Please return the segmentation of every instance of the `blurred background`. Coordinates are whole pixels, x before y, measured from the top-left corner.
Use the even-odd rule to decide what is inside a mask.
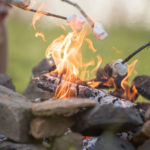
[[[103,41],[100,41],[91,34],[89,36],[90,39],[92,39],[94,46],[97,50],[96,54],[92,55],[88,48],[86,44],[82,47],[84,48],[83,55],[87,60],[95,59],[97,54],[103,58],[102,67],[113,60],[116,60],[120,58],[124,58],[133,51],[149,41],[150,41],[150,0],[133,0],[135,1],[127,0],[73,0],[76,2],[87,12],[89,16],[95,20],[101,22],[104,26],[109,35],[108,38]],[[58,25],[58,23],[66,23],[61,20],[50,17],[43,16],[37,23],[37,31],[44,33],[46,38],[46,42],[44,42],[39,38],[35,38],[35,32],[32,26],[32,18],[34,14],[14,7],[9,10],[9,15],[7,18],[6,22],[8,30],[9,48],[9,52],[8,73],[13,79],[13,81],[16,87],[17,91],[22,92],[26,87],[32,74],[32,67],[36,65],[41,59],[45,57],[45,51],[49,44],[56,38],[62,34],[67,34],[68,30],[64,31]],[[43,1],[46,5],[46,6],[43,10],[61,15],[68,16],[73,13],[80,14],[77,10],[71,6],[58,0],[32,0],[31,8],[38,8]],[[132,59],[129,63],[130,64],[134,59],[138,59],[138,61],[135,68],[138,75],[147,74],[145,75],[150,75],[150,48],[148,48],[142,52]],[[133,77],[137,76],[133,73]]]

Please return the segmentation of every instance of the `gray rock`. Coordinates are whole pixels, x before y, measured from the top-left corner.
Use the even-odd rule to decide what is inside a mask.
[[[78,134],[74,133],[73,133],[60,137],[56,138],[54,141],[52,150],[82,150],[82,136]]]
[[[24,96],[25,96],[30,99],[34,99],[38,98],[46,100],[44,99],[48,99],[54,95],[51,95],[50,93],[39,88],[37,86],[35,83],[36,82],[33,82],[32,78],[31,78],[29,83],[27,87],[24,92]],[[50,72],[56,68],[53,58],[46,58],[42,59],[34,68],[33,66],[32,72],[34,77],[41,75],[42,73],[46,73]]]
[[[150,140],[147,140],[144,144],[137,148],[139,149],[136,150],[150,150]]]
[[[138,108],[144,110],[146,112],[149,108],[150,110],[150,103],[146,102],[138,102],[137,105]]]
[[[26,89],[23,94],[23,95],[29,99],[33,100],[38,99],[43,100],[51,98],[53,96],[50,92],[42,90],[43,89],[38,88],[35,82],[34,82],[31,78],[27,88]]]
[[[136,134],[135,134],[131,140],[132,143],[137,146],[142,144],[148,139],[150,139],[150,120],[148,120],[148,121],[144,123],[144,124]]]
[[[37,118],[33,120],[32,121],[30,127],[30,133],[34,138],[38,139],[52,137],[56,136],[60,136],[64,135],[64,134],[67,130],[69,128],[73,125],[74,121],[70,118],[59,117],[55,117],[53,118]]]
[[[69,99],[65,99],[61,100],[59,99],[53,100],[51,99],[43,102],[37,103],[32,104],[31,108],[32,112],[35,116],[44,116],[61,115],[70,114],[70,115],[75,113],[79,111],[80,109],[92,107],[96,105],[97,103],[98,105],[98,103],[94,101],[89,99],[75,98],[71,98]]]
[[[15,143],[6,141],[1,143],[0,144],[0,150],[45,150],[47,149],[42,146],[43,145],[35,144],[23,144]]]
[[[7,140],[7,137],[4,135],[0,134],[0,143]]]
[[[31,103],[23,96],[13,91],[2,86],[0,86],[0,134],[6,135],[9,139],[19,142],[25,142],[29,141],[29,134],[28,136],[29,130],[29,124],[31,116],[30,107]]]
[[[1,85],[13,90],[14,91],[15,91],[15,87],[12,82],[12,80],[8,75],[4,74],[0,74],[0,85]]]
[[[41,74],[46,72],[46,73],[50,72],[56,68],[55,63],[52,57],[50,58],[45,58],[40,61],[34,68],[33,66],[32,72],[34,76],[39,76]]]
[[[135,150],[135,149],[132,144],[129,143],[123,140],[122,140],[116,136],[110,134],[110,133],[106,133],[102,135],[102,137],[101,135],[97,141],[93,150]]]
[[[72,129],[76,132],[82,133],[83,135],[88,136],[96,136],[100,135],[102,131],[107,130],[109,130],[113,132],[120,132],[129,131],[142,124],[143,122],[139,113],[136,109],[132,108],[126,108],[116,107],[112,105],[106,105],[100,106],[102,105],[97,105],[96,107],[89,109],[85,112],[76,116],[77,120],[75,125],[74,125]]]
[[[150,76],[144,75],[140,75],[142,76],[136,76],[134,80],[133,81],[136,88],[139,94],[141,94],[141,95],[149,100],[150,100]]]
[[[145,116],[145,118],[146,120],[150,120],[150,108],[146,111]]]
[[[150,120],[148,120],[148,121],[144,123],[143,127],[141,128],[141,132],[149,138],[150,138]]]

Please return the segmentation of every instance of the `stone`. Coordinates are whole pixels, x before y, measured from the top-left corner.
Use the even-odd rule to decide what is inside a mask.
[[[0,134],[2,134],[6,136],[10,139],[17,142],[26,142],[30,140],[30,138],[28,134],[29,132],[29,127],[31,115],[30,107],[31,103],[23,96],[13,91],[2,86],[0,86]]]
[[[140,93],[141,95],[149,100],[150,100],[150,76],[144,75],[140,76],[136,76],[136,77],[133,81],[135,86],[138,91],[139,95]]]
[[[15,91],[15,87],[12,82],[12,80],[8,75],[4,74],[0,74],[0,85],[1,85],[8,88],[13,90],[14,91]]]
[[[40,99],[40,101],[48,99],[52,97],[53,96],[52,93],[51,93],[47,91],[45,91],[37,87],[36,82],[35,84],[32,78],[31,78],[27,88],[26,89],[23,94],[23,95],[29,99],[33,100],[38,99]]]
[[[52,57],[50,58],[45,58],[40,61],[37,65],[33,67],[32,72],[34,76],[38,76],[44,73],[48,73],[55,69],[56,67],[55,63],[53,58]]]
[[[48,99],[53,96],[53,95],[48,92],[41,89],[37,87],[36,82],[35,84],[34,79],[32,79],[32,76],[28,85],[23,94],[29,99],[33,99],[31,100],[39,98],[42,100]],[[56,68],[53,58],[46,58],[42,59],[34,68],[33,66],[32,72],[34,77],[36,77],[42,74],[42,73],[46,73],[50,72]]]
[[[145,118],[146,120],[150,120],[150,108],[146,111],[145,116]]]
[[[62,99],[64,100],[57,99],[53,100],[51,99],[43,102],[37,103],[32,104],[31,108],[32,112],[35,116],[46,116],[59,115],[72,114],[76,113],[80,110],[84,108],[87,108],[92,107],[98,104],[98,103],[92,100],[79,98],[72,98],[68,99]]]
[[[0,143],[7,140],[7,137],[4,135],[0,134]]]
[[[147,109],[150,109],[150,103],[146,102],[138,102],[137,105],[138,108],[144,110],[145,112],[149,110]]]
[[[46,147],[45,149],[42,145],[36,144],[26,144],[14,143],[9,141],[5,141],[5,142],[0,143],[0,150],[46,150]]]
[[[149,139],[150,137],[150,120],[146,121],[148,122],[145,122],[141,130],[142,134],[143,132],[145,136],[146,135]]]
[[[135,150],[135,149],[132,144],[129,143],[123,140],[116,136],[109,133],[105,133],[99,137],[97,141],[93,150]]]
[[[131,140],[132,143],[137,146],[143,144],[146,140],[150,138],[150,120],[148,120],[148,121],[144,123],[144,124],[136,134],[135,134]]]
[[[137,150],[150,150],[150,140],[146,140],[148,141],[144,142],[144,144],[140,146],[139,146]]]
[[[74,121],[70,118],[60,117],[55,117],[51,118],[36,118],[31,121],[30,128],[30,133],[34,138],[38,139],[52,137],[56,136],[60,136],[64,135],[64,134],[67,130],[69,128],[73,125]]]
[[[53,145],[52,150],[82,150],[82,136],[80,134],[74,133],[73,133],[59,137],[57,137],[54,141]]]
[[[76,122],[72,129],[73,131],[78,132],[84,135],[85,136],[97,136],[101,134],[104,130],[108,130],[114,132],[120,132],[129,131],[143,124],[143,121],[139,113],[136,109],[132,108],[126,108],[116,107],[112,105],[98,105],[93,108],[89,109],[86,111],[82,113],[76,115]]]

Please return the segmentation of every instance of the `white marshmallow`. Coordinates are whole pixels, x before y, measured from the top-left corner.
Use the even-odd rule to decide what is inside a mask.
[[[85,19],[83,17],[79,16],[75,15],[77,14],[73,14],[67,18],[67,23],[71,24],[75,30],[79,30],[82,29],[83,26],[85,22]]]
[[[104,29],[103,25],[99,23],[94,23],[93,30],[94,35],[100,40],[104,40],[108,35],[108,34]]]
[[[128,70],[128,66],[125,62],[125,64],[122,64],[122,59],[118,59],[118,60],[113,62],[112,65],[113,72],[113,76],[116,76],[117,74],[121,76],[123,76],[127,74]]]

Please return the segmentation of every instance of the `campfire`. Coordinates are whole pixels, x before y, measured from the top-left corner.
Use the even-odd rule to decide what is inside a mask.
[[[0,125],[0,145],[4,150],[8,147],[18,150],[29,147],[29,150],[44,150],[48,149],[53,150],[96,150],[100,149],[109,150],[136,150],[144,150],[143,146],[150,145],[150,105],[147,103],[136,103],[137,98],[141,95],[150,100],[149,84],[150,80],[150,76],[137,76],[129,83],[130,76],[134,73],[137,59],[133,60],[131,64],[127,64],[130,59],[150,45],[150,42],[139,48],[124,59],[119,59],[108,63],[102,69],[101,65],[103,61],[101,56],[99,55],[85,63],[85,55],[83,55],[83,45],[88,43],[89,50],[93,54],[97,52],[92,41],[87,37],[91,32],[100,40],[104,40],[108,35],[101,24],[93,21],[79,5],[68,0],[61,0],[77,8],[81,13],[83,17],[74,14],[68,17],[61,16],[54,14],[42,11],[43,6],[42,4],[38,10],[30,9],[27,5],[23,6],[15,0],[12,4],[26,11],[35,12],[32,22],[36,37],[41,37],[44,42],[46,42],[45,34],[37,31],[36,22],[40,19],[42,15],[52,16],[66,21],[66,26],[72,30],[65,35],[61,35],[52,41],[45,52],[46,57],[36,66],[32,69],[33,75],[29,85],[24,93],[25,97],[15,92],[9,77],[4,76],[0,76],[1,79],[5,78],[1,84],[0,89],[0,118],[2,125]],[[7,86],[7,83],[11,83],[11,86]],[[6,87],[13,89],[11,90],[7,89]],[[86,24],[86,19],[88,24]]]

